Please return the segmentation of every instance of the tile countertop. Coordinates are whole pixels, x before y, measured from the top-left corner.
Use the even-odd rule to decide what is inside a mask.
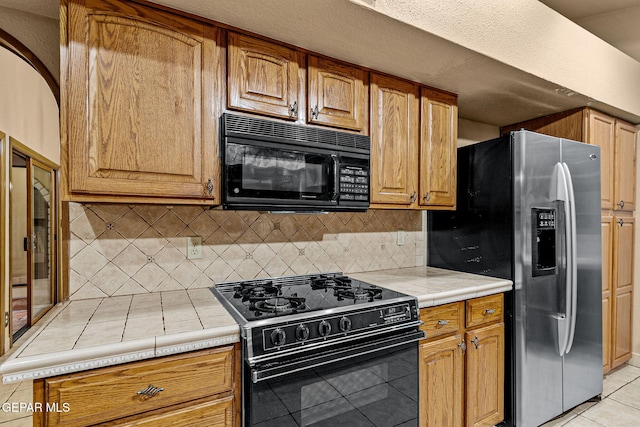
[[[233,319],[207,288],[72,301],[60,304],[17,346],[0,359],[0,371],[4,383],[54,376],[79,371],[239,342],[239,328]],[[507,291],[512,288],[512,281],[428,267],[409,268],[350,274],[354,278],[416,296],[421,308]]]

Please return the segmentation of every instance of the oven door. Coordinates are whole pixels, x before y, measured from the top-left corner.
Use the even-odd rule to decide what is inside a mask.
[[[244,370],[245,426],[295,427],[300,426],[380,426],[418,425],[419,408],[418,403],[418,341],[425,336],[422,331],[412,331],[390,338],[380,339],[366,343],[332,350],[299,359],[250,367],[245,363]]]
[[[314,209],[328,208],[336,206],[338,202],[337,186],[338,156],[331,151],[306,147],[228,137],[225,144],[224,163],[224,186],[225,208],[245,208],[271,210],[281,210],[301,208]]]

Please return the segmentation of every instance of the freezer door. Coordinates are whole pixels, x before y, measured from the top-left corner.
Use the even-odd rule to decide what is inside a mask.
[[[571,177],[575,202],[575,228],[577,243],[576,247],[577,257],[576,306],[574,310],[575,316],[572,322],[575,326],[564,361],[563,383],[563,411],[568,410],[597,395],[602,393],[602,358],[601,267],[600,180],[600,151],[598,147],[562,139],[562,162],[566,165]]]
[[[566,277],[565,264],[564,203],[557,201],[557,177],[553,173],[561,159],[560,139],[524,131],[513,132],[514,240],[514,348],[516,364],[515,411],[516,426],[521,427],[537,426],[563,412],[562,399],[563,360],[561,354],[562,336],[558,332],[566,329],[565,296],[564,281]],[[548,253],[553,249],[554,254]]]

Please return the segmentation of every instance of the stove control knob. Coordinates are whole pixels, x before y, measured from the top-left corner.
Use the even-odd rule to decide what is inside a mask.
[[[275,328],[272,332],[270,336],[271,340],[271,342],[274,346],[279,347],[285,344],[286,340],[286,332],[280,328]]]
[[[299,341],[303,341],[309,338],[310,332],[309,328],[305,325],[300,324],[302,325],[297,326],[295,333],[296,339]]]
[[[331,324],[325,320],[321,321],[318,327],[318,331],[319,335],[325,337],[329,335],[331,331]]]
[[[346,332],[352,329],[352,320],[345,316],[341,318],[339,322],[339,326],[342,332]]]

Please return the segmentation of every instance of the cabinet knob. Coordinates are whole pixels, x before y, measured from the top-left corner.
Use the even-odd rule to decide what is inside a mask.
[[[463,355],[466,353],[466,344],[464,340],[458,344],[458,347],[460,347]]]
[[[617,206],[620,208],[618,209],[623,209],[625,204],[624,200],[621,200],[621,201],[617,203]]]
[[[298,108],[297,101],[294,101],[293,104],[290,105],[289,109],[289,113],[290,117],[297,117],[298,113]]]
[[[477,336],[475,336],[473,340],[470,341],[474,344],[474,345],[477,350],[479,346],[479,340]]]
[[[206,185],[207,193],[208,191],[209,196],[212,196],[213,190],[213,183],[211,178],[209,178]]]
[[[618,226],[623,226],[624,222],[625,221],[621,218],[616,222],[620,225]]]
[[[410,202],[415,202],[417,199],[417,193],[418,192],[414,191],[413,192],[410,199],[412,201]]]
[[[315,105],[313,109],[311,111],[311,115],[313,119],[318,119],[319,113],[318,105]]]
[[[449,322],[449,320],[438,320],[438,326],[444,326],[448,324]]]
[[[496,311],[496,309],[485,309],[485,314],[490,315],[495,313]]]
[[[137,395],[140,395],[148,397],[152,397],[165,390],[161,387],[156,387],[151,384],[146,388],[137,392]]]
[[[427,192],[423,198],[426,201],[424,202],[429,202],[430,198],[430,192]]]

